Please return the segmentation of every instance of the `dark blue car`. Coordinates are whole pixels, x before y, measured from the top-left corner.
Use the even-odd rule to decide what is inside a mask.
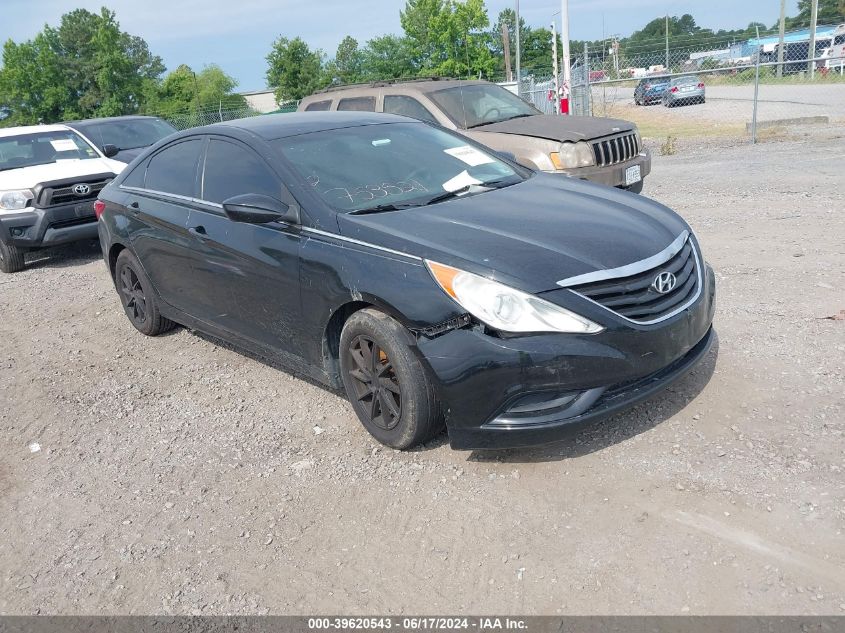
[[[634,100],[636,105],[647,105],[661,103],[663,95],[670,83],[670,78],[667,76],[655,76],[641,79],[634,91]]]

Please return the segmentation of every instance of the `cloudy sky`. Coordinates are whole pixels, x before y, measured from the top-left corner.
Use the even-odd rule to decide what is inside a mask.
[[[239,81],[241,91],[265,87],[266,55],[277,36],[302,36],[311,46],[321,48],[332,55],[339,41],[348,34],[362,42],[377,35],[400,32],[399,15],[403,0],[111,0],[106,5],[115,10],[122,29],[146,39],[153,52],[161,56],[170,70],[184,62],[197,69],[208,63],[216,63]],[[573,39],[597,39],[610,34],[628,35],[658,15],[691,13],[699,25],[715,29],[735,28],[756,20],[771,26],[777,19],[780,0],[570,0],[570,34]],[[45,22],[56,25],[61,14],[80,6],[97,12],[104,0],[1,0],[0,40],[11,38],[17,41],[30,38],[42,28]],[[520,0],[521,15],[531,26],[548,26],[554,13],[560,10],[560,0]],[[513,0],[487,0],[488,12],[492,22],[501,9],[514,6]],[[788,14],[796,13],[797,0],[787,0]]]

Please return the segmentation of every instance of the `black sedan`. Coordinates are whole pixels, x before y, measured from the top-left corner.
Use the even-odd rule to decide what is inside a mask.
[[[124,163],[129,163],[137,157],[148,147],[175,132],[176,128],[169,123],[157,117],[137,115],[83,120],[64,123],[79,132],[94,145],[100,148],[104,155]]]
[[[654,394],[684,374],[705,354],[713,339],[714,278],[687,223],[669,209],[646,198],[604,186],[532,172],[470,140],[425,123],[391,115],[351,112],[284,114],[218,124],[179,133],[150,148],[106,187],[96,205],[103,254],[129,320],[142,334],[157,335],[180,323],[282,363],[331,387],[344,389],[365,428],[383,444],[402,449],[427,441],[446,425],[453,448],[518,447],[551,441]]]

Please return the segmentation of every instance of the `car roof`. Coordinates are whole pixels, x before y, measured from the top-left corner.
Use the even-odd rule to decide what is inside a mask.
[[[317,92],[304,99],[318,101],[327,100],[347,92],[359,92],[363,95],[368,95],[375,91],[379,91],[392,88],[404,91],[415,91],[423,93],[427,93],[450,88],[473,85],[488,85],[492,83],[484,80],[434,79],[421,79],[417,80],[380,81],[367,83],[333,86]]]
[[[19,127],[0,128],[0,137],[5,137],[36,133],[41,132],[70,131],[69,127],[62,124],[52,124],[50,125],[18,126]]]
[[[372,125],[417,121],[402,116],[378,113],[345,111],[346,112],[304,112],[269,114],[219,123],[192,129],[185,132],[212,134],[216,132],[225,133],[233,128],[251,133],[267,141],[290,136],[335,129]]]

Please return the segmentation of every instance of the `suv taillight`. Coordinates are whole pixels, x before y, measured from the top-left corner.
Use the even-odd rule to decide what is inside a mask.
[[[700,88],[704,88],[705,86],[703,82],[701,83],[699,83],[697,87]]]
[[[677,93],[678,91],[678,87],[676,86],[674,87],[672,87],[671,90],[672,93]]]
[[[104,201],[97,199],[94,204],[94,211],[97,219],[99,220],[106,207],[106,205]]]

